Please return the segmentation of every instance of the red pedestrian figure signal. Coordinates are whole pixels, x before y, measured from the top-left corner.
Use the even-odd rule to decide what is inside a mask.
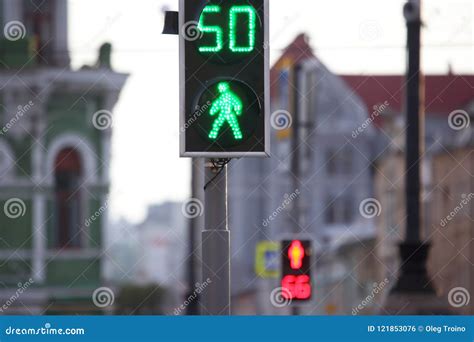
[[[305,255],[305,253],[304,249],[299,240],[296,240],[292,242],[290,247],[288,251],[288,257],[290,260],[290,265],[292,269],[296,270],[301,268],[302,266],[302,262]]]
[[[286,241],[282,241],[282,273],[281,284],[282,290],[281,294],[283,298],[296,301],[307,301],[311,299],[312,291],[311,277],[310,273],[311,263],[310,259],[312,251],[311,250],[311,241],[307,240],[288,240]]]

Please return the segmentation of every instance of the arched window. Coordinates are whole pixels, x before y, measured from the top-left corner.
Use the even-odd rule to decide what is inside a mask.
[[[81,203],[82,167],[79,153],[74,148],[65,148],[60,151],[56,157],[54,166],[55,174],[55,247],[62,248],[77,248],[81,246],[82,207]]]

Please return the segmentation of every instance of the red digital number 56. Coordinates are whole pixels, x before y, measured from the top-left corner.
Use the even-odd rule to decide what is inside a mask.
[[[288,299],[306,299],[310,298],[311,294],[311,290],[310,279],[308,275],[286,275],[282,280],[281,284],[284,289],[281,294],[283,298]]]

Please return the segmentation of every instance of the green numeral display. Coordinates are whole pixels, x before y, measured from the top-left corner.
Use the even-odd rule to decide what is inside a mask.
[[[210,13],[220,13],[221,7],[217,5],[211,6],[210,5],[205,7],[202,13],[200,18],[198,27],[201,32],[206,33],[215,33],[216,37],[216,42],[215,46],[211,46],[201,47],[199,49],[200,52],[218,52],[222,50],[223,46],[223,33],[222,29],[218,26],[204,26],[204,20],[205,14]]]
[[[230,48],[233,52],[244,53],[253,51],[255,44],[255,38],[256,16],[255,9],[251,6],[233,6],[230,11],[230,18],[229,22],[230,32],[229,34]],[[237,42],[236,29],[238,17],[239,14],[248,14],[248,47],[238,47]]]
[[[253,51],[255,47],[256,25],[257,16],[255,10],[252,6],[234,6],[230,8],[228,25],[229,27],[229,49],[235,53],[248,53]],[[206,15],[221,13],[221,6],[217,5],[208,5],[203,10],[199,20],[198,28],[203,33],[214,33],[216,41],[214,46],[203,46],[199,47],[199,52],[210,53],[216,53],[221,51],[224,45],[223,36],[224,36],[222,27],[216,26],[206,26],[204,22]],[[238,20],[243,16],[248,16],[248,41],[247,46],[238,46],[237,39],[237,28]]]

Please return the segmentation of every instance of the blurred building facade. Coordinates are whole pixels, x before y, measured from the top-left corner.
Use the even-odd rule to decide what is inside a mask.
[[[437,187],[433,194],[429,224],[431,228],[430,235],[430,240],[432,244],[431,256],[428,265],[431,276],[438,292],[442,296],[448,297],[451,290],[458,288],[466,289],[471,296],[474,292],[474,250],[473,246],[474,236],[474,184],[472,172],[474,168],[474,144],[472,126],[469,145],[464,142],[449,147],[447,151],[438,154],[433,157],[433,179]],[[474,315],[474,306],[471,302],[451,309],[457,314]]]
[[[327,242],[326,249],[316,256],[317,260],[314,266],[316,287],[316,301],[313,311],[323,315],[367,315],[376,313],[378,308],[377,300],[365,300],[369,296],[377,297],[374,290],[385,286],[385,281],[380,279],[377,274],[378,262],[373,253],[376,241],[373,232],[366,231],[366,236],[352,232],[352,226],[351,231],[343,233],[339,232],[333,236],[332,240]]]
[[[272,115],[287,116],[281,127],[272,120],[272,158],[268,160],[241,159],[230,164],[229,191],[230,224],[232,237],[233,314],[290,314],[291,307],[277,308],[271,302],[271,291],[280,286],[279,279],[259,279],[254,272],[255,254],[250,252],[260,241],[277,241],[296,237],[313,240],[315,256],[313,268],[314,296],[312,302],[299,308],[300,314],[374,314],[383,311],[381,303],[394,282],[399,268],[398,245],[405,233],[404,164],[404,148],[405,134],[403,114],[404,100],[403,76],[369,75],[336,75],[327,70],[312,52],[305,35],[300,35],[287,48],[271,70]],[[459,131],[450,127],[449,114],[459,110],[472,117],[472,75],[429,75],[424,78],[426,115],[422,197],[425,221],[422,235],[433,244],[428,267],[439,296],[447,296],[451,289],[461,287],[473,294],[472,203],[469,199],[472,191],[472,127]],[[442,217],[450,214],[463,200],[467,203],[445,231],[439,228]],[[375,204],[377,212],[369,217],[361,212],[361,203],[367,199]],[[453,310],[459,313],[472,314],[472,305]]]
[[[105,44],[100,51],[97,64],[77,71],[71,70],[68,49],[68,2],[59,0],[44,1],[16,0],[2,0],[0,4],[0,20],[4,35],[0,39],[0,180],[0,303],[9,302],[7,313],[56,313],[79,314],[99,311],[92,303],[92,292],[102,284],[103,231],[107,218],[112,111],[128,75],[114,72],[110,67],[110,45]],[[27,289],[17,298],[19,288],[24,288],[27,283]]]
[[[169,202],[161,205],[153,206],[149,208],[147,217],[137,228],[139,241],[143,255],[143,257],[140,262],[137,281],[145,283],[156,283],[168,288],[175,292],[175,296],[184,294],[185,287],[184,282],[184,272],[186,264],[183,258],[187,256],[186,251],[187,242],[186,237],[186,218],[183,216],[181,203],[173,203]]]
[[[136,225],[122,218],[120,220],[111,222],[107,227],[108,229],[107,236],[114,236],[114,239],[106,239],[105,243],[105,247],[108,251],[104,263],[104,274],[105,280],[118,286],[126,284],[133,284],[138,278],[139,269],[137,266],[143,251],[140,245]]]
[[[133,291],[139,292],[149,288],[152,293],[162,293],[166,294],[153,310],[147,314],[173,314],[174,310],[184,302],[187,289],[185,272],[189,258],[187,251],[188,244],[187,235],[187,220],[183,213],[182,203],[174,202],[166,202],[162,204],[149,206],[146,218],[139,224],[132,224],[123,220],[114,223],[115,238],[106,259],[107,273],[108,279],[121,291],[125,290],[133,298]],[[126,308],[131,312],[141,310],[140,300],[136,300],[135,307]]]
[[[423,77],[426,88],[425,103],[425,150],[422,163],[422,196],[424,224],[422,228],[423,239],[431,243],[431,248],[428,263],[429,276],[438,295],[448,299],[449,290],[461,287],[470,293],[474,293],[472,268],[473,262],[473,206],[472,202],[474,182],[472,176],[473,164],[473,130],[472,125],[467,124],[459,129],[455,129],[452,113],[461,113],[457,120],[465,120],[465,124],[472,120],[473,113],[472,109],[474,77],[469,75],[430,75]],[[383,152],[377,157],[375,180],[375,197],[380,201],[382,210],[377,220],[377,238],[376,249],[377,257],[380,261],[378,272],[380,278],[386,277],[390,280],[395,280],[400,266],[398,246],[406,234],[404,177],[405,173],[404,146],[404,130],[405,120],[402,114],[402,96],[403,78],[399,76],[371,76],[361,85],[360,80],[353,79],[354,85],[367,102],[371,103],[373,97],[382,94],[391,95],[391,105],[387,112],[379,118],[378,128],[383,136],[387,138]],[[471,314],[474,307],[467,305],[459,308],[451,307],[454,313]],[[445,219],[455,211],[453,218]]]
[[[372,126],[368,126],[353,140],[352,133],[368,119],[368,108],[341,78],[328,70],[312,52],[305,35],[300,35],[286,49],[271,71],[271,84],[272,140],[271,159],[265,160],[242,159],[230,164],[229,191],[230,224],[232,237],[233,307],[234,314],[289,314],[290,307],[278,308],[271,303],[271,292],[280,285],[278,279],[258,279],[254,271],[256,244],[261,241],[280,241],[286,238],[308,238],[312,240],[315,255],[313,269],[314,296],[312,301],[300,309],[302,314],[341,313],[350,313],[353,303],[353,299],[339,303],[337,308],[326,300],[334,294],[328,284],[349,282],[365,288],[374,283],[375,275],[361,274],[353,275],[358,270],[346,268],[341,272],[334,264],[347,257],[346,246],[354,252],[368,248],[363,242],[374,237],[375,229],[372,220],[365,219],[359,213],[359,203],[373,194],[370,163],[374,153],[375,132]],[[335,236],[342,236],[346,238],[342,245]],[[326,272],[318,271],[318,264],[324,265]]]

